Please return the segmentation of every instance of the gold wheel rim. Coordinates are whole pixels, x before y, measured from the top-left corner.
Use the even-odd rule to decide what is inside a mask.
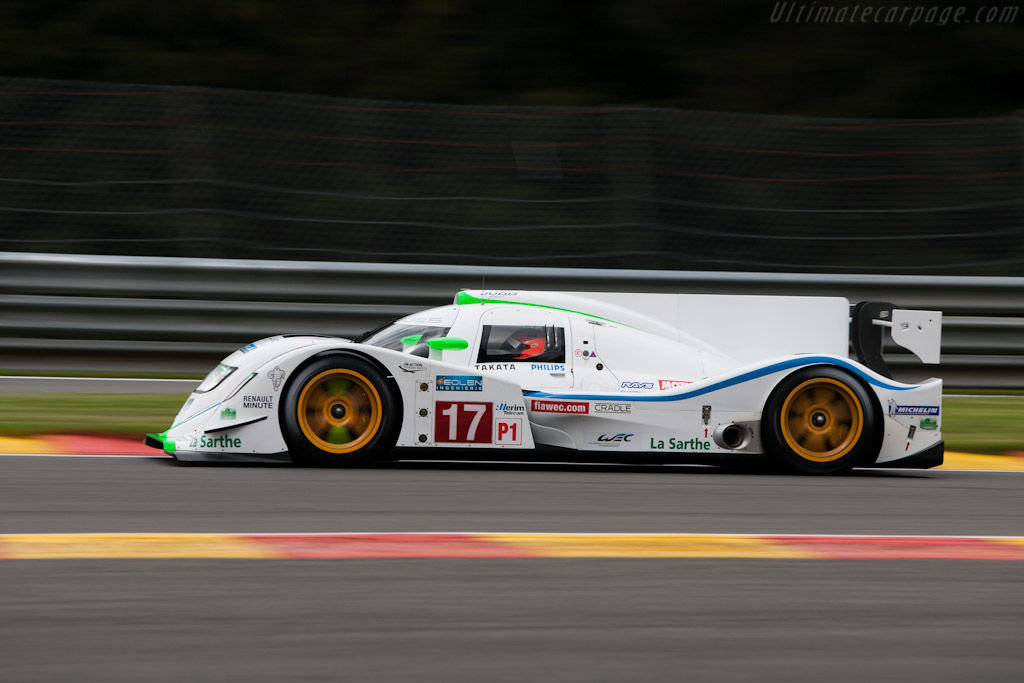
[[[383,412],[381,398],[373,383],[360,373],[346,369],[332,369],[320,373],[307,382],[299,396],[297,406],[298,423],[305,437],[314,445],[324,451],[339,454],[352,452],[360,449],[372,440],[380,428]]]
[[[815,462],[827,462],[834,461],[848,454],[857,445],[864,426],[863,409],[860,402],[849,386],[837,380],[826,378],[815,378],[801,383],[790,392],[782,406],[780,424],[783,436],[788,446],[800,457]]]

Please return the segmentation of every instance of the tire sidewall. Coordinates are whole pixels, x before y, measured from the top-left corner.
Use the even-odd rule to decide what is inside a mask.
[[[282,433],[294,463],[309,466],[330,466],[349,467],[365,465],[375,458],[389,453],[394,447],[401,422],[400,401],[385,374],[372,362],[360,356],[349,353],[336,353],[315,358],[300,368],[292,377],[284,389],[284,398],[281,403],[279,416]],[[325,371],[338,369],[351,370],[364,376],[376,389],[381,401],[381,424],[373,438],[357,450],[347,453],[333,453],[321,449],[309,441],[303,433],[298,420],[298,401],[303,389],[311,379]]]
[[[774,464],[791,473],[810,475],[826,475],[845,474],[855,467],[874,461],[880,448],[883,434],[882,415],[877,399],[865,383],[853,374],[834,366],[823,365],[803,368],[789,375],[776,386],[767,400],[762,417],[762,436],[766,454]],[[816,462],[800,456],[787,444],[781,428],[781,413],[784,402],[793,390],[804,382],[818,378],[835,380],[843,383],[860,403],[863,415],[863,426],[861,435],[851,451],[836,460],[825,462]]]

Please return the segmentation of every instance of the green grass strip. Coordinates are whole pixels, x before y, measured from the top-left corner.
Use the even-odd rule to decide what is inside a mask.
[[[123,434],[138,435],[140,439],[147,433],[161,433],[166,430],[188,396],[188,391],[179,394],[68,393],[64,394],[0,394],[0,435],[21,436],[36,434],[77,433],[98,434]]]
[[[976,397],[943,398],[941,426],[948,450],[983,453],[1002,453],[1010,451],[1024,452],[1024,396],[1008,398]]]

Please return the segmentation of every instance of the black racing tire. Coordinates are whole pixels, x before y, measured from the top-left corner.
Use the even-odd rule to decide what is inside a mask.
[[[790,375],[777,385],[767,400],[762,416],[761,431],[766,454],[775,465],[790,473],[805,475],[841,475],[860,465],[872,462],[877,458],[883,435],[881,410],[869,389],[855,376],[837,367],[824,365],[805,368]]]
[[[385,457],[394,448],[401,424],[401,400],[385,375],[373,362],[352,353],[338,353],[319,358],[299,370],[288,383],[280,407],[280,418],[283,434],[293,461],[298,465],[349,467],[362,466],[379,457]]]

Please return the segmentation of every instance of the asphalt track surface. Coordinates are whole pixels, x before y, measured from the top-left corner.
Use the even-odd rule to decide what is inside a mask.
[[[331,681],[335,680],[610,681],[736,680],[745,681],[1020,681],[1024,670],[1024,562],[941,560],[647,559],[551,559],[162,560],[0,560],[0,681]],[[843,478],[814,479],[689,467],[395,463],[362,470],[320,470],[273,466],[180,466],[168,460],[120,458],[0,457],[0,533],[173,532],[481,531],[789,534],[1024,535],[1024,473],[867,471]]]

